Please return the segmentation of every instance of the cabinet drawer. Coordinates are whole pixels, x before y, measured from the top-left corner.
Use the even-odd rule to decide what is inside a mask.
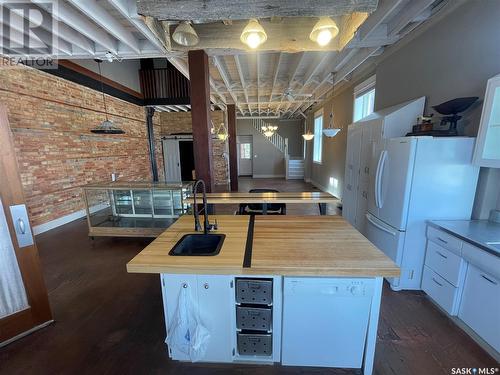
[[[457,299],[457,288],[456,288],[428,267],[424,266],[422,281],[422,289],[440,306],[451,315],[456,315],[457,305],[456,301]]]
[[[457,255],[461,255],[462,244],[463,242],[459,239],[443,231],[433,227],[429,225],[427,228],[427,238],[443,247],[456,253]]]
[[[268,279],[260,279],[238,278],[236,281],[236,302],[243,304],[257,304],[268,305],[272,303],[272,288],[273,284],[272,280]]]
[[[500,280],[500,257],[491,254],[486,251],[464,242],[463,251],[463,258],[467,261],[479,268],[490,274]]]
[[[270,331],[271,327],[272,317],[272,308],[260,308],[250,307],[236,306],[236,325],[237,329],[246,330]]]
[[[500,326],[499,322],[500,312],[500,280],[489,274],[469,264],[458,316],[463,321],[497,351],[500,352]]]
[[[461,257],[429,240],[427,246],[425,262],[426,265],[456,287],[458,287],[462,273],[465,267],[465,263]]]

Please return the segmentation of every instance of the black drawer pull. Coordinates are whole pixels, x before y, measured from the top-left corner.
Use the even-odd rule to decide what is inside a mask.
[[[439,282],[433,277],[432,276],[432,280],[438,285],[442,287],[444,285]]]
[[[439,251],[436,250],[436,253],[442,257],[442,258],[447,259],[448,257],[443,254]]]
[[[481,277],[491,283],[495,285],[498,285],[498,283],[493,280],[482,274],[481,273]]]

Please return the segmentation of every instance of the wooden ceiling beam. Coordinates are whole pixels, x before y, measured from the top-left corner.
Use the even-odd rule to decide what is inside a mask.
[[[196,0],[137,0],[137,6],[140,14],[151,16],[164,20],[202,20],[206,22],[211,22],[229,20],[237,20],[254,18],[289,17],[309,17],[336,16],[348,14],[355,12],[372,12],[377,8],[378,0],[316,0],[313,7],[308,1],[296,0],[283,1],[279,0],[235,0],[231,1],[223,0],[212,0],[208,3]]]
[[[333,18],[340,30],[339,35],[323,48],[309,38],[310,33],[318,19],[301,17],[284,19],[280,22],[274,22],[265,19],[260,21],[268,36],[267,41],[258,47],[258,51],[283,52],[292,53],[310,51],[336,51],[341,49],[340,40],[350,40],[354,34],[352,30],[358,27],[358,18],[344,16]],[[255,51],[240,41],[240,35],[247,22],[243,21],[234,21],[230,26],[222,23],[212,23],[192,24],[199,37],[199,42],[195,48],[205,50],[209,55],[220,54],[240,54],[245,52],[254,53]],[[174,42],[172,46],[173,50],[186,52],[193,48],[179,45]],[[176,27],[172,24],[171,31]],[[348,34],[343,36],[344,32]]]
[[[58,2],[57,8],[57,12],[52,14],[56,19],[61,22],[72,28],[86,37],[93,42],[98,44],[114,54],[118,54],[118,41],[113,38],[110,34],[99,28],[92,22],[85,17],[82,17],[80,13],[65,2]],[[31,0],[31,2],[48,11],[47,7],[50,6],[43,0]]]
[[[216,56],[213,57],[213,62],[219,73],[223,81],[227,91],[231,97],[233,101],[233,103],[237,106],[239,110],[242,110],[237,97],[235,93],[233,92],[231,83],[226,71],[223,65],[222,61],[220,61],[220,57]]]
[[[246,84],[242,70],[241,64],[238,55],[234,55],[235,64],[236,66],[240,81],[243,91],[245,98],[246,103],[248,107],[248,111],[249,111],[251,115],[251,109],[249,103],[248,105],[249,99]]]
[[[131,25],[135,27],[150,43],[163,52],[167,52],[171,50],[170,38],[168,34],[168,28],[165,30],[161,24],[155,18],[149,17],[141,17],[137,12],[136,0],[107,0],[121,15],[129,21]]]
[[[137,53],[141,53],[139,42],[135,36],[128,30],[113,16],[95,0],[88,0],[84,1],[78,0],[68,0],[71,4],[105,30],[111,34],[111,35]]]

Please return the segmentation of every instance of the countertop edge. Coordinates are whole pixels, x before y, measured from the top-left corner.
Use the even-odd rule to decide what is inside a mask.
[[[438,223],[434,221],[430,220],[427,220],[427,224],[428,224],[432,226],[458,238],[491,254],[495,256],[500,257],[500,254],[495,250],[488,247],[488,246],[483,243],[479,242],[467,237],[453,231],[449,229],[444,227]]]

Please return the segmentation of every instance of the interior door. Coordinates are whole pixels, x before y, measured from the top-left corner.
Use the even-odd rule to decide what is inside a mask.
[[[250,134],[250,136],[238,136],[237,139],[238,168],[238,176],[253,176],[253,138]]]
[[[14,146],[8,121],[6,108],[0,105],[0,197],[1,202],[0,213],[0,347],[15,339],[37,328],[47,325],[52,319],[48,298],[39,260],[37,247],[32,234],[14,150]]]
[[[164,164],[165,168],[165,177],[167,182],[182,182],[182,177],[180,163],[179,145],[179,141],[175,139],[164,139],[163,142]]]

